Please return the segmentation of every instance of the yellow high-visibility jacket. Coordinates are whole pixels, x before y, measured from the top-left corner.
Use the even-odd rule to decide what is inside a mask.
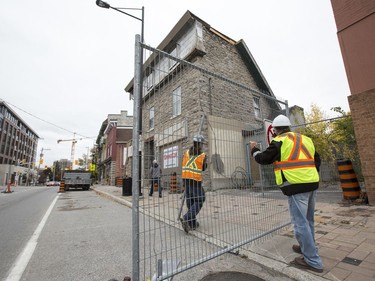
[[[281,149],[281,160],[274,163],[274,171],[276,178],[276,182],[279,186],[283,184],[283,180],[282,175],[284,175],[285,179],[291,184],[312,183],[319,182],[319,175],[315,165],[314,157],[315,149],[313,142],[309,137],[293,132],[289,132],[280,135],[274,138],[273,141],[282,142]]]

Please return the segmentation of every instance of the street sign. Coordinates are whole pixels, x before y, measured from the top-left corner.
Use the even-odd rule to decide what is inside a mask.
[[[275,136],[274,131],[272,125],[272,121],[264,119],[264,126],[265,130],[266,142],[264,142],[268,145],[270,144],[272,140]]]

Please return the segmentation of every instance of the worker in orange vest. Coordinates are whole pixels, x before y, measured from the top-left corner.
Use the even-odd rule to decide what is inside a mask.
[[[205,193],[202,184],[203,177],[202,176],[203,170],[204,172],[207,167],[206,155],[203,151],[203,144],[206,142],[203,136],[198,134],[193,137],[193,145],[190,149],[185,152],[182,162],[182,176],[183,184],[185,188],[186,203],[188,210],[184,216],[180,219],[184,230],[187,234],[190,230],[194,230],[200,226],[196,218],[202,207],[205,200]]]

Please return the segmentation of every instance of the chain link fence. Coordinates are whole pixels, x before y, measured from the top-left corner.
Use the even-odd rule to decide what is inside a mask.
[[[204,68],[199,59],[193,63],[180,59],[173,55],[142,44],[144,57],[148,57],[143,70],[142,97],[141,101],[142,115],[140,146],[141,156],[140,161],[143,196],[133,207],[134,213],[140,216],[133,221],[133,227],[137,230],[133,250],[133,260],[139,268],[139,280],[165,280],[175,275],[228,252],[248,249],[250,245],[268,238],[289,224],[288,202],[283,198],[274,195],[278,190],[274,183],[272,167],[259,167],[250,156],[248,143],[251,138],[266,148],[267,140],[265,120],[271,120],[279,114],[288,112],[287,103],[277,99],[273,94],[260,91],[256,86],[250,75],[239,76],[229,72],[217,72]],[[182,166],[182,157],[192,144],[193,135],[200,133],[208,141],[204,148],[208,163],[208,168],[203,174],[204,204],[197,217],[200,226],[185,233],[179,219],[187,212],[184,183],[181,178]],[[152,197],[150,168],[155,159],[162,170],[160,184],[154,186]],[[162,188],[161,197],[157,194]]]

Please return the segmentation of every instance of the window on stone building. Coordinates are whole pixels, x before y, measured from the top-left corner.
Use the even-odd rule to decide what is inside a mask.
[[[154,128],[154,107],[151,107],[149,111],[149,128],[150,130]]]
[[[177,116],[181,114],[181,87],[177,87],[173,92],[172,97],[172,104],[173,102],[172,109],[172,115],[173,117]]]
[[[180,45],[178,44],[176,44],[176,47],[169,53],[174,57],[175,57],[179,58],[180,54]],[[169,69],[172,70],[178,63],[178,61],[171,59],[170,60]]]
[[[253,97],[253,101],[254,111],[255,117],[261,119],[260,101],[260,98],[256,96]]]

